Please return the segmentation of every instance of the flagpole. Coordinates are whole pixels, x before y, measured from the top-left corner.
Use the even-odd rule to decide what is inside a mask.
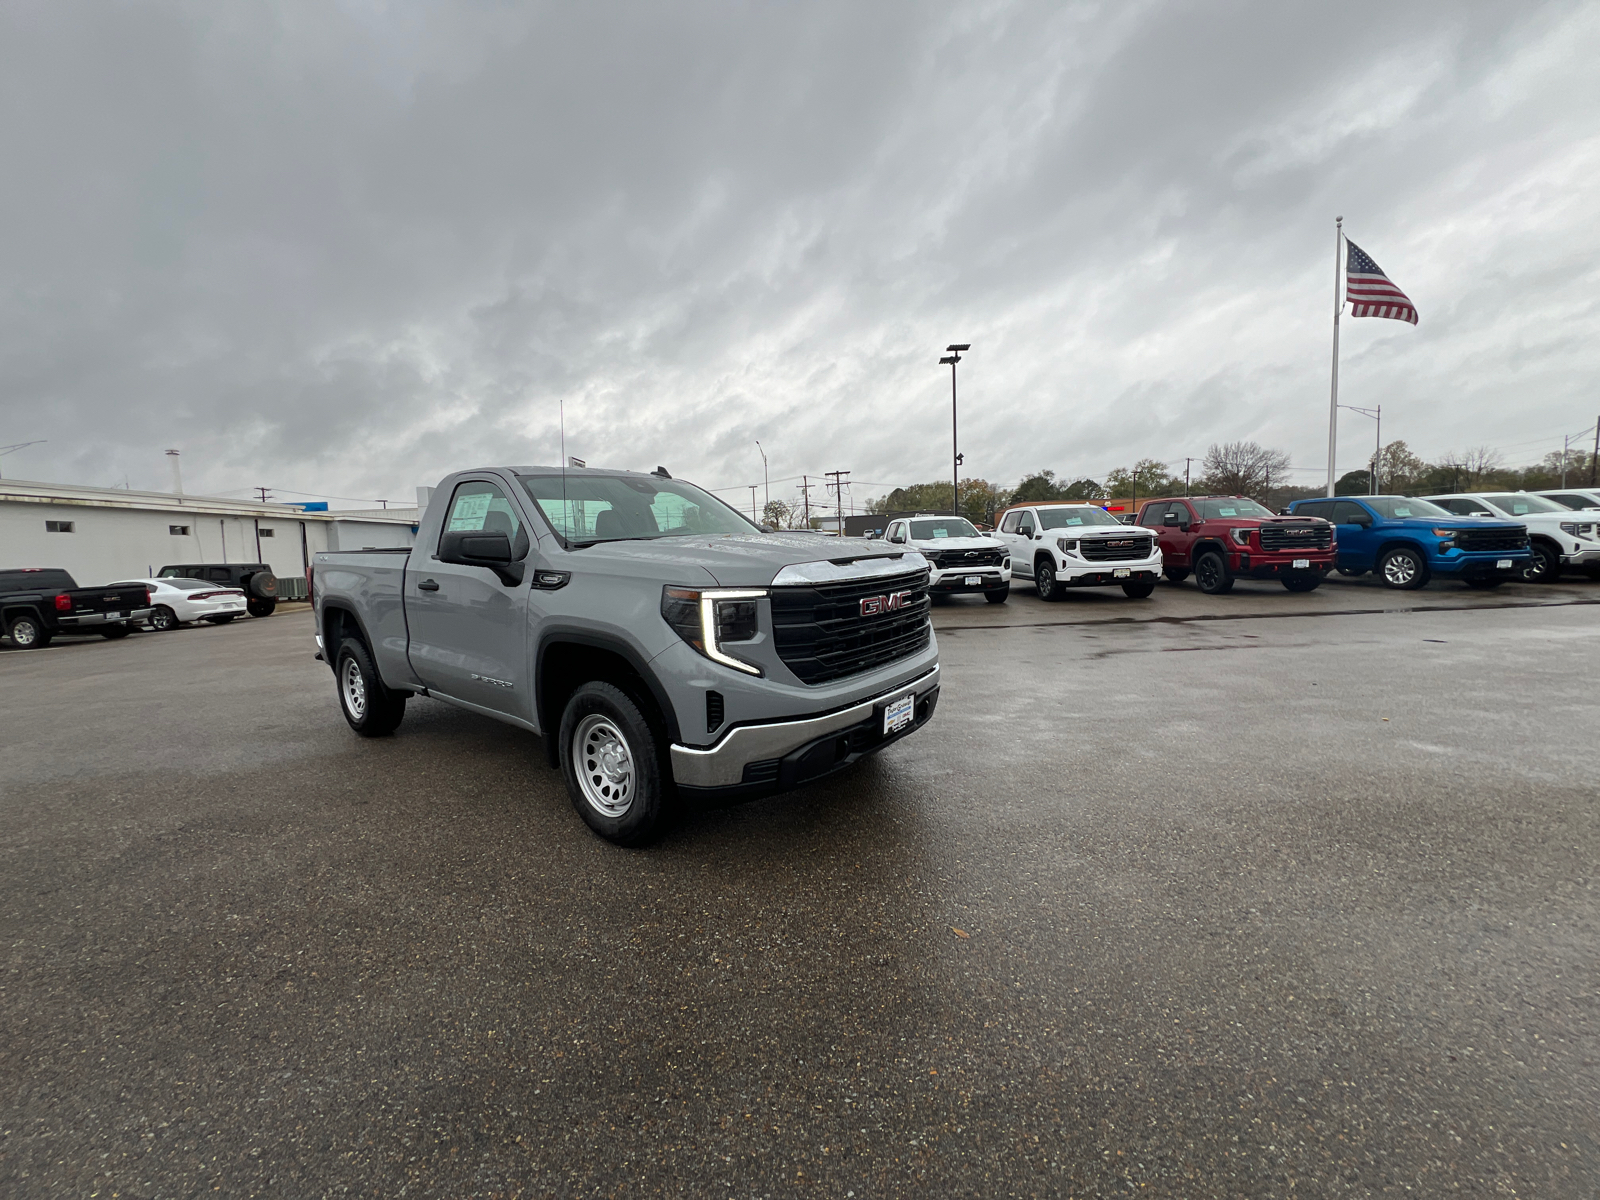
[[[1336,219],[1335,286],[1335,304],[1333,322],[1333,341],[1327,475],[1327,497],[1335,496],[1335,469],[1337,428],[1339,347],[1340,319],[1343,302],[1341,293],[1342,243],[1342,216]]]

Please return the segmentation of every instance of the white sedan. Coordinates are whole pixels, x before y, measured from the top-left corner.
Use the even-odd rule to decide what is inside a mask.
[[[247,599],[244,590],[190,578],[151,578],[128,581],[112,586],[145,587],[150,592],[151,604],[150,627],[158,632],[176,629],[181,624],[202,620],[224,625],[247,611]]]

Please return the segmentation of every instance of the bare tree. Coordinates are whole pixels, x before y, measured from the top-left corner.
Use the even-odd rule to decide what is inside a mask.
[[[1452,452],[1444,456],[1439,464],[1441,468],[1450,472],[1452,476],[1450,491],[1472,491],[1483,485],[1486,477],[1500,470],[1502,459],[1500,453],[1485,444],[1462,452]]]
[[[1215,494],[1264,497],[1275,480],[1280,488],[1286,481],[1291,458],[1284,452],[1263,447],[1251,441],[1210,445],[1203,458],[1204,486]]]

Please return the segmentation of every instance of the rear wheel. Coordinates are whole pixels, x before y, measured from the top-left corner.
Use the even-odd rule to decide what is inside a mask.
[[[117,640],[127,637],[132,631],[128,624],[108,624],[102,627],[99,631],[102,637],[108,640]]]
[[[568,701],[561,721],[559,738],[563,772],[572,804],[591,829],[606,840],[625,846],[639,846],[651,841],[659,832],[664,822],[665,798],[660,749],[654,734],[635,701],[612,683],[592,682],[581,685]]]
[[[1050,560],[1042,558],[1035,564],[1034,576],[1039,596],[1043,600],[1052,601],[1060,599],[1062,589],[1057,580],[1054,564]]]
[[[1489,590],[1500,587],[1506,580],[1502,577],[1476,577],[1463,580],[1469,588],[1481,590]]]
[[[1189,568],[1175,567],[1163,567],[1163,573],[1166,579],[1175,584],[1179,584],[1185,581],[1188,577],[1190,573]]]
[[[1155,588],[1153,580],[1122,584],[1122,589],[1127,597],[1134,599],[1145,599],[1152,595]]]
[[[165,606],[157,606],[152,612],[149,619],[149,624],[154,631],[163,632],[175,629],[179,623],[173,611]]]
[[[384,684],[373,663],[367,648],[360,642],[351,640],[342,643],[337,659],[335,673],[340,707],[351,728],[362,737],[377,737],[393,733],[403,719],[408,692],[391,690]]]
[[[1195,577],[1197,586],[1202,593],[1210,595],[1225,594],[1231,590],[1234,582],[1232,578],[1228,575],[1225,562],[1221,554],[1215,551],[1207,551],[1198,558],[1195,565]]]
[[[11,617],[6,627],[14,647],[21,649],[41,649],[47,647],[53,638],[53,633],[45,628],[35,615],[24,613]]]
[[[1379,562],[1378,573],[1385,586],[1399,590],[1414,590],[1423,586],[1429,581],[1429,571],[1419,552],[1405,547],[1398,547],[1387,552]]]
[[[247,610],[252,617],[267,617],[272,615],[275,610],[276,604],[275,600],[263,600],[251,597],[247,601]]]
[[[1523,581],[1534,583],[1553,583],[1558,581],[1560,573],[1560,558],[1557,549],[1546,542],[1534,541],[1531,546],[1532,556],[1529,564],[1522,572]]]
[[[1009,584],[1002,588],[994,591],[985,592],[985,597],[986,601],[991,604],[998,604],[1003,603],[1008,599],[1009,591]]]
[[[1288,574],[1281,577],[1281,581],[1284,587],[1291,592],[1302,593],[1313,591],[1319,586],[1322,580],[1319,574]]]

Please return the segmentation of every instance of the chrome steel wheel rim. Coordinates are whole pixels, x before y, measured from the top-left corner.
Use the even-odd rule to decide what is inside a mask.
[[[614,819],[623,816],[631,806],[636,783],[632,753],[624,735],[609,718],[601,714],[590,714],[581,721],[574,732],[572,742],[572,759],[582,795],[590,807],[603,816]]]
[[[1411,582],[1416,577],[1416,565],[1408,555],[1396,554],[1388,558],[1384,565],[1384,576],[1387,582],[1396,585],[1403,585]]]
[[[31,646],[35,642],[37,631],[31,621],[20,620],[12,627],[11,634],[14,642],[21,647]]]
[[[367,702],[365,679],[359,665],[354,658],[346,658],[340,674],[340,684],[343,701],[349,714],[358,721],[364,718]]]

